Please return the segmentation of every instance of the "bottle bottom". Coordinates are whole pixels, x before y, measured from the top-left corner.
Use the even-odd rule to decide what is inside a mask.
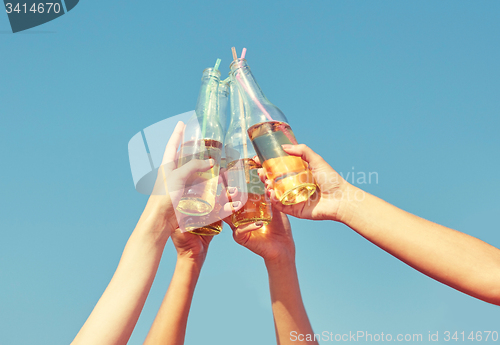
[[[235,227],[261,221],[266,225],[270,223],[272,219],[272,213],[271,206],[267,199],[265,195],[249,193],[248,198],[243,208],[239,210],[232,215],[232,222]]]
[[[294,205],[306,201],[316,191],[317,187],[315,183],[314,178],[308,169],[297,174],[289,175],[283,178],[274,181],[274,188],[276,196],[283,205]]]
[[[206,201],[200,198],[189,197],[187,198],[181,198],[181,199],[177,207],[177,210],[182,213],[187,215],[198,216],[206,215],[210,213],[213,209],[213,205]]]
[[[223,225],[221,220],[208,225],[197,228],[186,227],[187,232],[198,235],[207,236],[211,236],[218,235],[222,230]]]

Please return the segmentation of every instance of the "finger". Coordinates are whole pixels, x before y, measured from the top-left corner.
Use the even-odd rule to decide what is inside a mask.
[[[228,202],[234,201],[238,201],[237,199],[239,195],[238,189],[235,187],[229,187],[227,188],[223,188],[219,197],[218,198],[218,203],[222,205]]]
[[[162,161],[162,165],[170,163],[175,161],[176,157],[177,149],[182,139],[184,131],[185,126],[183,122],[179,121],[176,126],[167,144],[165,149],[164,154]]]
[[[290,145],[282,145],[283,150],[287,153],[294,156],[298,156],[302,158],[306,162],[310,164],[312,168],[321,164],[325,162],[322,157],[314,152],[314,151],[304,144],[294,145]]]
[[[261,182],[265,183],[265,182],[267,178],[265,171],[265,169],[263,168],[259,168],[257,171],[260,179],[261,181]]]
[[[212,159],[206,160],[201,160],[193,159],[186,164],[179,168],[175,170],[175,173],[177,177],[184,180],[186,179],[192,174],[196,172],[203,172],[211,168],[212,168],[215,163],[216,162]]]
[[[242,208],[243,207],[243,203],[240,201],[232,201],[234,202],[229,202],[224,205],[223,208],[220,213],[221,214],[221,218],[226,218],[227,216],[232,214],[236,212]]]
[[[257,155],[252,158],[257,164],[262,165],[262,163],[261,163],[259,158]]]
[[[276,194],[274,190],[272,189],[268,189],[268,195],[272,205],[275,208],[279,211],[281,212],[285,212],[284,210],[284,206],[279,200],[276,196]]]
[[[264,226],[264,223],[262,221],[258,221],[260,222],[252,223],[248,224],[239,226],[235,231],[235,234],[239,236],[240,235],[260,229]]]

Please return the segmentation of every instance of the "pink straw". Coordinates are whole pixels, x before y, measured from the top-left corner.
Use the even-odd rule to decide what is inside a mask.
[[[273,120],[269,114],[262,105],[257,99],[254,94],[250,92],[250,91],[242,80],[240,76],[236,74],[236,78],[240,84],[245,90],[247,93],[252,99],[261,111],[262,111],[269,121],[273,121]],[[241,59],[245,59],[244,58],[246,54],[246,48],[243,48],[242,54],[241,55]]]
[[[257,99],[254,94],[252,94],[245,84],[241,79],[239,75],[237,75],[236,78],[237,78],[239,83],[242,85],[246,92],[247,92],[258,107],[265,115],[269,121],[273,121],[273,120],[269,114],[262,105]]]

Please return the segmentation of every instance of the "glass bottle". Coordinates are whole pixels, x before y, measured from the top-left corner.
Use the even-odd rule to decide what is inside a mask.
[[[220,182],[217,186],[216,197],[216,201],[213,209],[209,214],[201,216],[190,216],[182,217],[181,224],[181,228],[191,233],[210,236],[219,234],[222,230],[223,226],[222,220],[220,220],[219,213],[222,207],[217,201],[218,200],[223,189],[223,186]],[[227,107],[229,92],[229,86],[226,80],[219,83],[218,94],[218,118],[221,124],[223,135],[225,134],[227,113]],[[220,175],[225,168],[225,154],[223,149],[221,153],[220,171]]]
[[[217,189],[222,146],[223,134],[219,119],[218,88],[220,80],[220,71],[208,68],[203,71],[201,88],[194,114],[188,122],[185,129],[177,166],[180,167],[194,159],[203,160],[214,159],[214,166],[207,171],[194,173],[187,179],[183,193],[177,208],[179,212],[192,216],[200,216],[207,215],[214,209]]]
[[[227,163],[227,183],[229,187],[237,187],[242,198],[244,205],[240,210],[232,214],[232,222],[236,227],[254,222],[261,221],[265,224],[269,224],[272,218],[271,204],[265,193],[265,187],[259,178],[257,170],[262,166],[252,159],[256,154],[247,134],[243,101],[238,89],[233,80],[230,83],[230,124],[225,139],[225,148]]]
[[[232,79],[237,85],[245,105],[247,132],[261,162],[266,171],[267,178],[272,181],[273,187],[277,198],[285,205],[291,205],[306,201],[315,191],[317,187],[313,176],[305,162],[299,157],[289,155],[282,149],[281,145],[288,144],[298,144],[285,116],[279,109],[266,98],[253,76],[245,59],[239,58],[232,62],[230,66]]]

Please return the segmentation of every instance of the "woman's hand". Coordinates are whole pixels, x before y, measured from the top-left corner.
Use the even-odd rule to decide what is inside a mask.
[[[268,194],[274,207],[278,210],[294,217],[316,220],[331,220],[342,221],[343,204],[351,198],[349,194],[353,191],[352,186],[346,181],[320,156],[304,144],[299,145],[282,145],[285,152],[293,156],[301,157],[304,161],[308,163],[315,180],[318,187],[316,191],[307,201],[293,205],[283,205],[276,197],[271,181],[267,179],[264,168],[259,170],[259,175],[262,181],[265,183]]]
[[[213,237],[214,236],[203,236],[181,231],[178,227],[172,234],[171,237],[177,251],[178,259],[185,259],[194,261],[201,264],[204,262],[208,249],[208,247]]]
[[[266,263],[277,262],[286,262],[293,261],[295,257],[295,248],[290,225],[287,216],[273,208],[273,218],[270,224],[262,226],[262,224],[252,224],[245,227],[236,228],[227,217],[225,220],[233,230],[233,238],[239,244],[247,248],[264,259]]]
[[[183,194],[186,181],[193,173],[206,171],[214,165],[214,160],[198,160],[194,159],[181,167],[177,168],[177,149],[182,140],[185,126],[180,120],[174,130],[166,146],[161,166],[159,167],[157,178],[146,208],[152,215],[153,221],[157,224],[158,231],[162,232],[166,230],[169,234],[179,227],[178,221],[179,215],[175,210]]]

